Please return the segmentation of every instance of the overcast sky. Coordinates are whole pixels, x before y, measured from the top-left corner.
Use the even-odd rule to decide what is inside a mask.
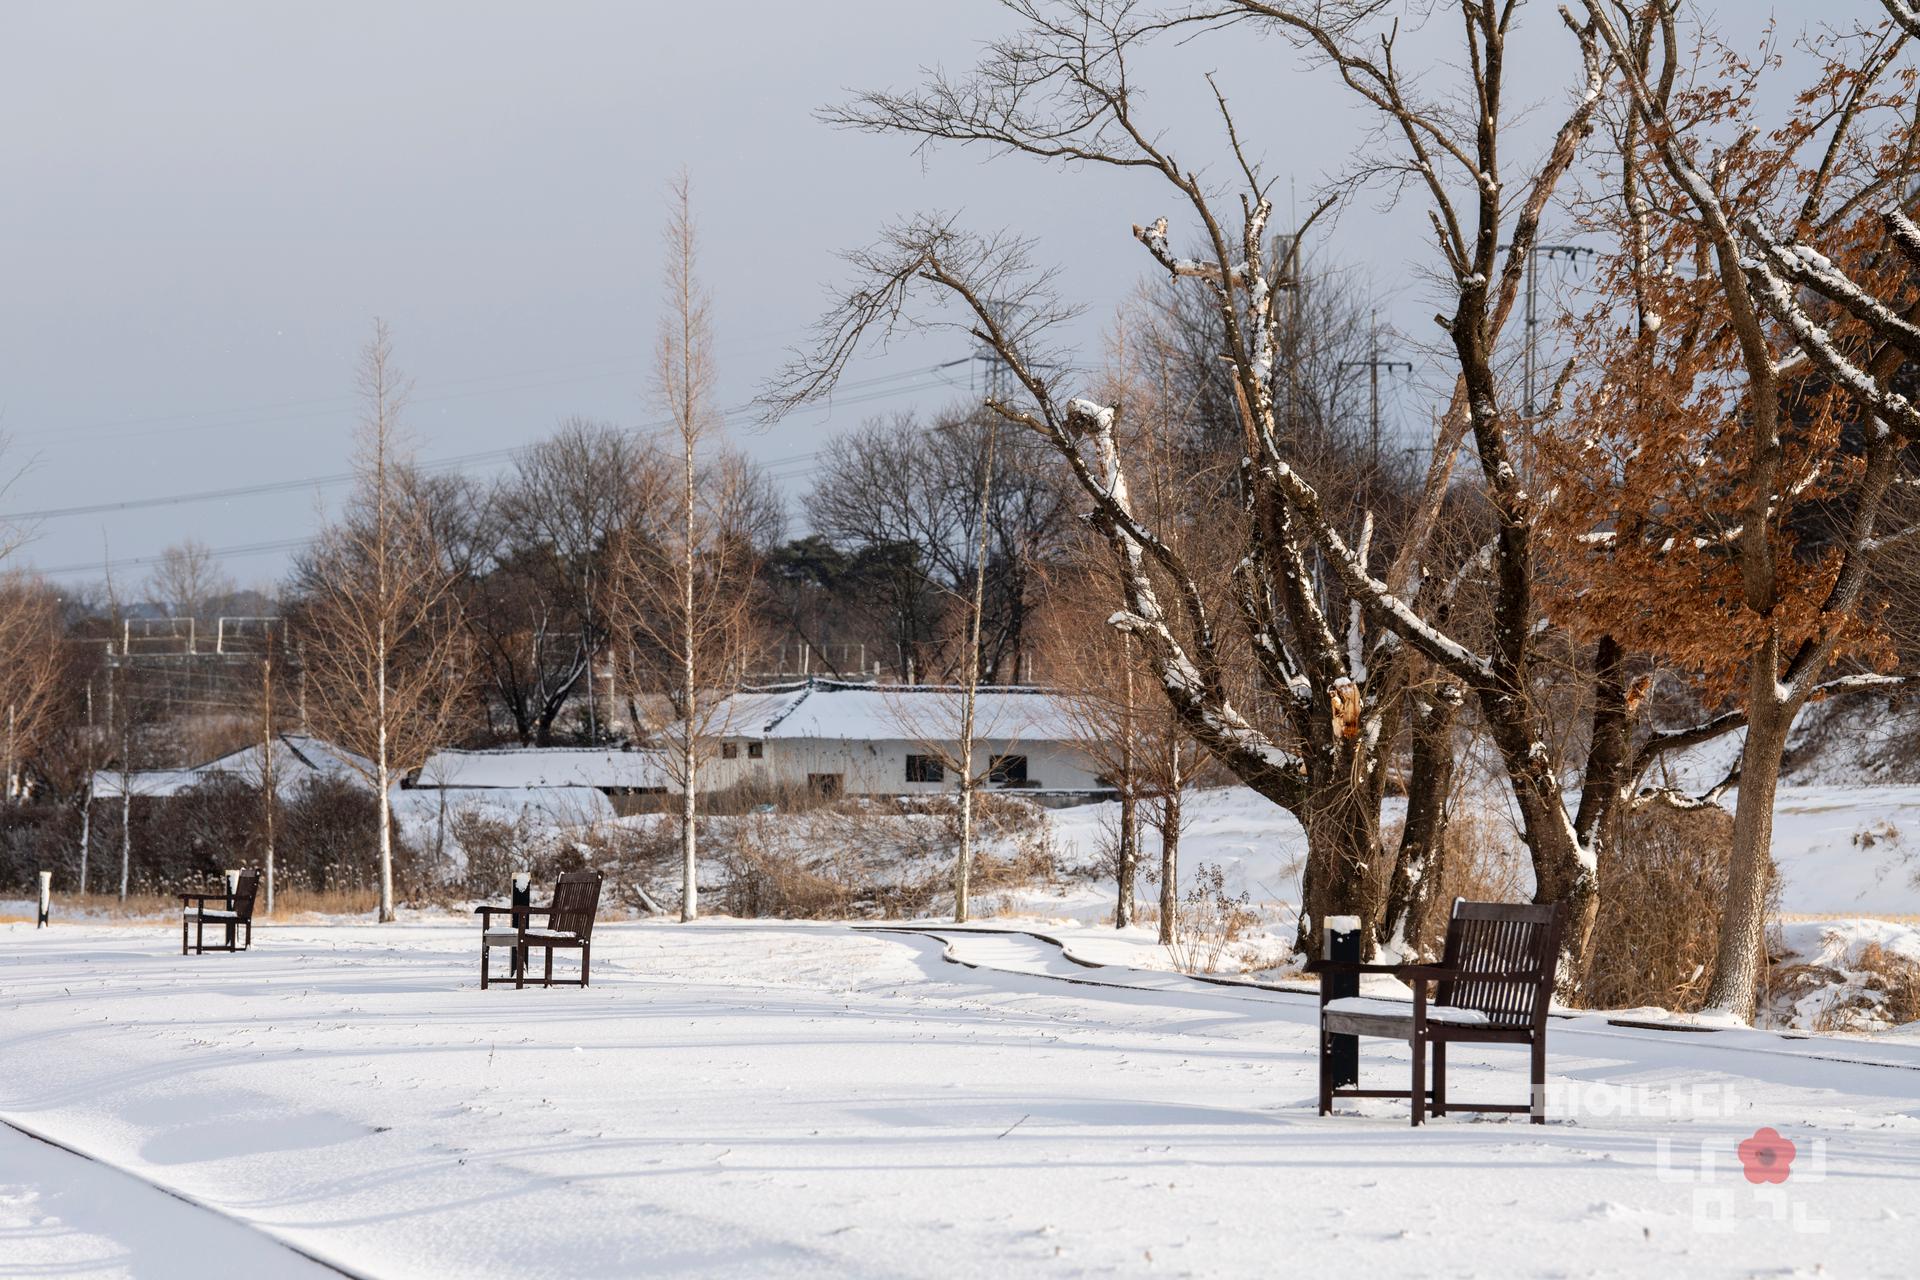
[[[418,383],[408,422],[422,461],[477,455],[482,469],[576,413],[636,428],[658,418],[649,396],[665,183],[682,164],[691,172],[727,405],[747,402],[818,313],[840,249],[866,241],[889,217],[928,208],[961,210],[971,226],[1021,228],[1064,268],[1063,288],[1088,308],[1087,341],[1142,276],[1145,262],[1128,226],[1177,209],[1148,176],[1042,170],[1029,162],[945,150],[923,164],[903,141],[834,132],[811,114],[850,88],[911,85],[924,64],[961,68],[1011,20],[992,0],[687,3],[93,3],[8,1],[0,17],[0,424],[12,437],[8,469],[26,468],[0,505],[18,514],[280,482],[269,494],[43,518],[22,558],[69,580],[146,574],[136,560],[188,536],[214,546],[242,584],[272,581],[338,494],[351,443],[353,361],[377,314],[392,325],[399,360]],[[1304,73],[1281,42],[1214,38],[1154,65],[1148,106],[1194,165],[1217,159],[1217,133],[1201,73],[1215,70],[1266,170],[1291,179],[1302,202],[1356,150],[1365,122],[1323,73]],[[926,371],[969,352],[955,339],[918,342],[856,367],[838,404],[765,429],[738,418],[732,434],[799,495],[825,439],[875,413],[940,406],[965,393],[967,368]],[[1406,271],[1423,250],[1417,221],[1358,205],[1319,247],[1390,297],[1388,320],[1413,330],[1432,309],[1428,286]],[[1528,11],[1516,101],[1558,106],[1573,68],[1572,44],[1547,3]]]

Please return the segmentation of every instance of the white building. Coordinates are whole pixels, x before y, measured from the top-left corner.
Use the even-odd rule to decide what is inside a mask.
[[[773,789],[804,788],[830,795],[904,795],[949,793],[958,787],[963,691],[947,687],[869,685],[817,680],[791,687],[750,691],[727,696],[708,723],[721,746],[707,765],[703,792],[745,783]],[[988,774],[984,787],[1061,800],[1085,797],[1106,789],[1093,764],[1076,743],[1072,719],[1059,696],[1042,688],[980,687],[976,697],[974,770]]]
[[[538,797],[548,809],[565,809],[568,796],[579,802],[571,807],[587,813],[631,812],[646,805],[634,797],[665,794],[670,786],[659,750],[623,750],[616,748],[508,748],[493,750],[444,750],[434,753],[407,784],[414,790],[447,792],[478,799],[515,792]]]

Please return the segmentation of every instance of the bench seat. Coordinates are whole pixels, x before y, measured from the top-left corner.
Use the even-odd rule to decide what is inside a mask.
[[[1372,997],[1342,997],[1328,1002],[1323,1008],[1327,1030],[1335,1033],[1403,1037],[1410,1036],[1413,1024],[1412,1002]],[[1491,1025],[1486,1013],[1478,1009],[1428,1004],[1425,1017],[1429,1023],[1484,1027]]]

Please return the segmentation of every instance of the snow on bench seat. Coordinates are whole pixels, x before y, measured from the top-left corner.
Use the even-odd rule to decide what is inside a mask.
[[[1371,997],[1356,996],[1334,999],[1325,1005],[1325,1011],[1329,1013],[1412,1019],[1412,1002]],[[1486,1025],[1489,1021],[1485,1012],[1475,1009],[1429,1004],[1425,1009],[1428,1022],[1443,1022],[1455,1025]]]

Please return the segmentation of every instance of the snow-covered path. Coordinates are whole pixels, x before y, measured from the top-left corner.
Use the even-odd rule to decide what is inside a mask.
[[[0,926],[0,1114],[370,1276],[1127,1273],[1260,1274],[1303,1269],[1401,1274],[1774,1274],[1911,1275],[1920,1249],[1920,1044],[1631,1032],[1583,1018],[1554,1028],[1552,1125],[1459,1117],[1408,1130],[1403,1104],[1367,1104],[1367,1115],[1315,1116],[1310,999],[1067,964],[1035,941],[954,937],[958,967],[935,938],[816,925],[602,926],[591,990],[477,990],[471,926],[270,927],[244,956],[179,957],[165,928]],[[176,1250],[168,1228],[118,1213],[89,1220],[65,1153],[0,1136],[0,1274],[161,1274],[138,1263]],[[1766,1124],[1799,1144],[1789,1182],[1757,1188],[1741,1177],[1735,1146]],[[1455,1054],[1456,1096],[1524,1096],[1519,1053]],[[1405,1080],[1405,1050],[1370,1041],[1363,1058],[1381,1084]],[[103,1221],[118,1225],[113,1248],[88,1250]]]

